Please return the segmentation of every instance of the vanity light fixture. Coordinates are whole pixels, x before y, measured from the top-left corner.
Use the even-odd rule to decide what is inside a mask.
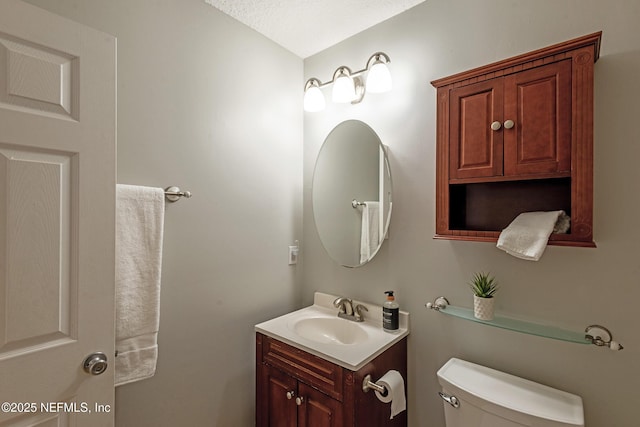
[[[313,112],[322,111],[325,107],[325,100],[320,88],[321,83],[318,79],[312,78],[307,81],[305,85],[304,108],[305,111]]]
[[[334,87],[333,85],[332,98],[333,102],[338,103],[349,103],[356,99],[357,95],[356,88],[356,83],[352,77],[350,69],[347,67],[341,67],[336,70],[333,77]]]
[[[333,83],[332,99],[335,103],[347,103],[356,104],[362,101],[365,91],[373,93],[382,93],[391,90],[392,86],[391,76],[387,65],[390,61],[389,56],[382,52],[376,52],[368,60],[364,69],[352,72],[350,68],[345,66],[338,67],[334,73],[331,81],[323,83],[318,78],[311,78],[305,83],[304,106],[304,110],[310,112],[314,112],[323,110],[325,106],[325,99],[320,89]],[[361,77],[367,71],[366,86]]]

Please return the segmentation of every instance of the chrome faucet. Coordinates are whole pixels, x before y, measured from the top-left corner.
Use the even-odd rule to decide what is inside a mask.
[[[337,297],[333,303],[334,307],[339,308],[339,313],[339,317],[345,317],[341,315],[353,316],[353,309],[352,300],[348,298],[344,297]]]
[[[368,312],[368,310],[366,306],[359,304],[357,304],[354,308],[354,315],[355,319],[353,319],[357,322],[362,322],[364,321],[364,317],[362,313],[363,310]]]
[[[334,300],[333,305],[337,308],[339,308],[338,317],[358,322],[363,322],[364,320],[363,311],[368,311],[367,307],[358,303],[354,308],[352,299],[344,297],[339,297]]]

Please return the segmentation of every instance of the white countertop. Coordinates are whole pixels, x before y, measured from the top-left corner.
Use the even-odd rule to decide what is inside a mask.
[[[305,338],[297,334],[293,327],[298,320],[313,318],[337,318],[338,310],[333,306],[333,302],[338,296],[315,292],[313,305],[255,325],[255,331],[279,340],[350,370],[357,371],[394,344],[409,334],[409,313],[400,310],[400,329],[394,333],[385,332],[382,327],[382,307],[354,300],[352,305],[361,304],[366,306],[369,311],[364,313],[365,321],[355,323],[367,333],[367,339],[363,342],[356,344],[323,343]],[[341,319],[348,323],[352,320]]]

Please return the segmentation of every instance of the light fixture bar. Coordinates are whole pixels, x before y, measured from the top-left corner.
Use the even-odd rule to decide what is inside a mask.
[[[362,101],[366,90],[363,81],[359,76],[363,75],[366,72],[370,71],[373,66],[378,64],[386,66],[390,61],[389,56],[383,52],[377,52],[370,56],[366,63],[365,68],[352,72],[350,68],[346,66],[341,66],[336,69],[332,76],[331,81],[323,82],[314,77],[307,80],[304,87],[305,95],[306,99],[309,92],[314,92],[314,97],[318,96],[318,89],[323,88],[331,84],[335,84],[336,80],[341,77],[350,77],[353,81],[356,96],[350,103],[356,104]],[[305,107],[305,111],[318,111],[318,109],[309,110]],[[386,86],[390,89],[390,79]],[[387,77],[390,78],[387,71]]]

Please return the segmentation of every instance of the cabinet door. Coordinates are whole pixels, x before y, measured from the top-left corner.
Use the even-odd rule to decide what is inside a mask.
[[[513,74],[504,78],[504,121],[512,120],[515,124],[511,129],[503,128],[504,148],[504,176],[536,174],[569,174],[571,166],[571,105],[572,99],[571,76],[571,60],[566,60]]]
[[[299,396],[302,400],[298,410],[298,419],[300,427],[341,427],[343,423],[342,403],[310,387],[303,383],[299,383]]]
[[[264,412],[266,406],[266,414],[263,412],[260,420],[261,427],[297,427],[297,407],[294,399],[296,394],[297,385],[297,381],[288,375],[278,370],[265,365],[262,370],[262,380],[261,384],[262,390],[261,396],[267,401],[262,403]],[[287,398],[287,393],[291,393],[291,399]]]
[[[449,155],[450,161],[449,179],[456,179],[499,176],[503,174],[503,145],[502,132],[500,128],[493,130],[492,123],[502,124],[503,100],[503,79],[494,79],[450,90],[450,151]]]

